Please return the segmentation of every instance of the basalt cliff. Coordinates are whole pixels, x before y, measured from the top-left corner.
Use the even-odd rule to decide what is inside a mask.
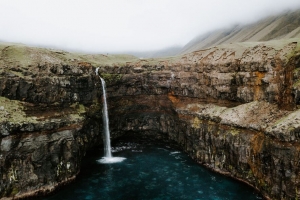
[[[129,136],[177,142],[194,160],[215,171],[245,182],[259,190],[268,199],[298,199],[300,194],[300,38],[276,41],[243,43],[223,45],[170,58],[143,60],[128,56],[98,55],[84,55],[49,49],[44,49],[12,44],[1,44],[0,49],[0,134],[0,198],[6,199],[21,198],[46,194],[74,179],[79,172],[82,159],[87,152],[102,144],[102,96],[101,83],[94,70],[99,66],[99,73],[106,80],[111,134],[112,139]]]

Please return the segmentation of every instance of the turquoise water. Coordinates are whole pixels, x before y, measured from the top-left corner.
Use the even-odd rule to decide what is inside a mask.
[[[212,172],[196,163],[184,153],[172,147],[160,144],[137,142],[131,142],[122,140],[113,145],[112,151],[114,156],[123,157],[127,157],[123,162],[111,164],[99,164],[96,160],[101,158],[100,154],[91,156],[85,160],[81,173],[76,181],[51,196],[43,199],[55,200],[58,199],[69,200],[78,199],[82,200],[93,199],[126,199],[130,200],[137,199],[154,199],[158,200],[163,199],[165,200],[182,199],[224,200],[236,200],[240,199],[247,200],[263,199],[254,190],[246,185],[228,178]]]

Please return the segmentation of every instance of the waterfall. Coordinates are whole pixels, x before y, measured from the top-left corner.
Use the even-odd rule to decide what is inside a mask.
[[[104,132],[103,136],[104,150],[104,157],[110,158],[112,157],[111,152],[110,137],[109,122],[107,106],[106,95],[106,85],[104,79],[99,76],[101,80],[102,85],[103,97],[103,120]]]
[[[96,75],[98,75],[101,81],[102,86],[103,98],[103,135],[104,153],[104,157],[98,160],[98,162],[104,164],[111,163],[120,162],[126,159],[127,158],[119,157],[113,157],[111,153],[110,133],[109,124],[108,110],[107,105],[106,90],[106,86],[105,81],[99,74],[99,68],[96,68],[96,72],[95,70]]]

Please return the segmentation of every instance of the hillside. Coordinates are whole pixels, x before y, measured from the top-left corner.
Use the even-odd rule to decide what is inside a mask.
[[[184,46],[181,52],[182,54],[223,44],[242,42],[265,41],[282,39],[295,38],[300,38],[300,9],[295,11],[290,11],[283,14],[268,17],[259,21],[256,23],[245,25],[237,25],[233,27],[225,29],[220,29],[197,37]]]

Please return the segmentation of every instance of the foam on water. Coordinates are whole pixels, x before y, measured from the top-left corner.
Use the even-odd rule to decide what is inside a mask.
[[[173,151],[175,152],[171,152],[170,155],[181,153],[178,151]]]
[[[103,164],[107,164],[118,163],[123,161],[127,158],[121,157],[102,157],[101,159],[97,160],[98,163]]]

